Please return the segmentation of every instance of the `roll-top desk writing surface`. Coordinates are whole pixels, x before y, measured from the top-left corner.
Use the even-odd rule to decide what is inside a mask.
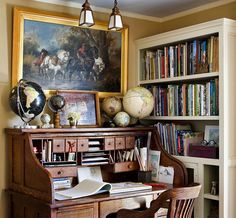
[[[93,163],[101,166],[103,179],[108,182],[135,181],[136,177],[136,172],[139,168],[137,161],[126,161],[122,162],[117,160],[116,151],[129,151],[133,149],[138,139],[140,146],[145,146],[147,138],[148,132],[152,131],[151,146],[152,149],[161,150],[161,164],[165,166],[173,166],[175,170],[174,183],[175,186],[187,185],[187,175],[186,170],[182,163],[169,155],[163,150],[160,144],[158,135],[152,127],[130,127],[128,128],[89,128],[67,129],[6,129],[8,142],[7,146],[9,151],[9,185],[8,190],[10,194],[11,217],[28,218],[40,217],[44,218],[51,217],[68,217],[72,218],[77,217],[83,218],[92,217],[105,217],[109,214],[123,208],[135,208],[148,206],[151,200],[157,197],[157,194],[162,190],[157,188],[150,191],[120,194],[111,196],[108,194],[102,194],[73,200],[61,201],[56,201],[54,197],[53,178],[68,177],[72,179],[74,185],[77,183],[77,171],[80,166],[86,166],[86,162],[84,159],[84,154],[92,149],[93,144],[97,144],[99,148],[106,157],[106,161],[101,163]],[[68,159],[69,152],[76,155],[72,161]],[[45,146],[47,146],[47,153],[50,152],[50,157],[44,153]]]

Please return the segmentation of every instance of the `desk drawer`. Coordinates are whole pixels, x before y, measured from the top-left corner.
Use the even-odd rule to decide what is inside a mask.
[[[139,168],[138,162],[134,161],[128,161],[130,162],[125,162],[115,163],[113,167],[113,172],[125,172],[132,171],[140,169]]]
[[[59,209],[58,210],[56,218],[92,218],[98,218],[98,204],[96,203],[92,204],[86,204],[75,206],[68,207],[64,207]]]
[[[139,166],[138,162],[134,161],[131,161],[127,162],[120,162],[112,164],[106,165],[105,164],[102,168],[109,172],[116,173],[125,172],[134,171],[139,169]]]
[[[88,139],[79,139],[78,142],[78,152],[84,152],[89,150],[89,143]]]
[[[117,150],[121,149],[125,149],[125,137],[116,137],[115,140],[115,149]]]
[[[66,152],[76,152],[77,150],[77,140],[75,139],[67,139],[66,142]]]
[[[135,146],[135,137],[133,136],[129,136],[127,137],[126,138],[126,149],[133,149]]]
[[[105,218],[108,215],[116,212],[120,209],[134,209],[141,208],[150,207],[150,203],[153,199],[153,195],[147,195],[138,197],[130,198],[126,198],[108,201],[100,202],[100,216],[101,218]]]
[[[54,139],[53,142],[53,152],[56,153],[63,153],[65,150],[65,140],[63,139]]]
[[[114,150],[115,148],[115,142],[114,138],[105,138],[104,143],[104,150]]]
[[[76,177],[77,175],[77,167],[50,167],[46,168],[50,173],[53,178],[64,177]]]

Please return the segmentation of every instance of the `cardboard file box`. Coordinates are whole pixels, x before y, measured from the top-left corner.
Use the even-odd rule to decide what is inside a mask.
[[[196,157],[207,158],[215,158],[215,159],[219,158],[219,147],[213,146],[205,146],[198,144],[190,144],[189,147],[189,152],[188,156]]]

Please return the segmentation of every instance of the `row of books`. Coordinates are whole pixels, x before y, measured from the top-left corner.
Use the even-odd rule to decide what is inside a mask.
[[[203,132],[196,132],[192,131],[191,127],[192,126],[188,124],[162,123],[158,123],[154,125],[160,136],[161,142],[165,149],[169,154],[183,156],[188,156],[188,153],[189,145],[193,143],[201,143],[201,140],[202,142],[204,136]]]
[[[153,94],[155,99],[155,103],[153,113],[154,116],[215,116],[219,114],[219,95],[218,97],[219,89],[219,79],[217,78],[204,83],[194,84],[184,84],[161,86],[154,86],[148,87]]]
[[[208,38],[202,39],[198,39],[191,41],[174,45],[166,46],[162,48],[158,48],[156,51],[150,50],[145,51],[144,56],[143,62],[143,67],[142,71],[141,80],[148,80],[166,78],[170,78],[178,76],[183,76],[195,74],[200,73],[213,72],[217,72],[219,67],[219,40],[218,36],[213,35]]]

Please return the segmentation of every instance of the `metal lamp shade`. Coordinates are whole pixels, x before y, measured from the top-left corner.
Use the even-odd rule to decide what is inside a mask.
[[[114,14],[112,13],[110,17],[108,28],[109,30],[113,30],[116,31],[122,29],[123,27],[122,19],[120,14]]]
[[[79,26],[90,27],[94,25],[95,24],[93,14],[93,12],[90,7],[89,3],[87,1],[83,4],[82,8],[83,6],[83,9],[81,11],[79,23]]]
[[[123,28],[122,18],[118,7],[117,6],[117,0],[115,0],[114,3],[114,9],[113,7],[112,12],[110,16],[108,27],[109,30],[112,30],[117,31]]]

